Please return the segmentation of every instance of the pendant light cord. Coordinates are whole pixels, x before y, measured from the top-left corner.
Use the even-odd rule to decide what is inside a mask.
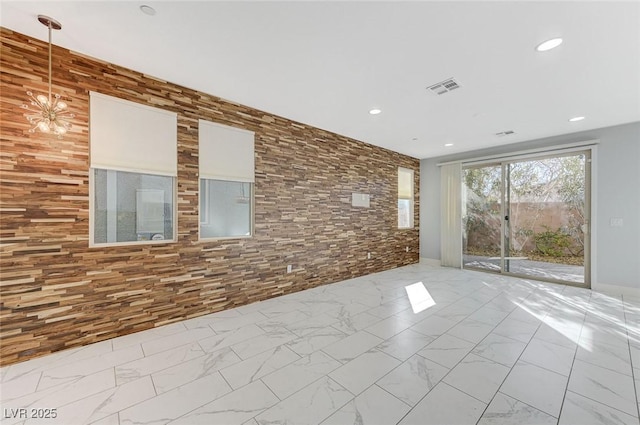
[[[48,62],[49,60],[48,67],[49,74],[48,89],[49,105],[51,105],[52,101],[52,94],[51,96],[52,90],[52,46],[51,36],[52,32],[52,24],[50,20],[48,24],[49,40],[49,55]]]

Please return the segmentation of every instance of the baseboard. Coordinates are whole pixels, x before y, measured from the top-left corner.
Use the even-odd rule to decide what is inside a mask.
[[[441,264],[440,260],[436,259],[427,258],[425,257],[421,257],[420,260],[420,264],[422,264],[432,266],[439,267]]]
[[[591,289],[594,291],[612,295],[622,295],[626,297],[640,298],[640,288],[636,288],[616,285],[605,284],[599,283],[597,284],[593,283]]]

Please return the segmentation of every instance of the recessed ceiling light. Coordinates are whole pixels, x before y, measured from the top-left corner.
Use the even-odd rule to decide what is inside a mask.
[[[563,41],[563,39],[561,38],[555,38],[543,42],[536,47],[536,50],[540,52],[547,51],[559,46]]]
[[[382,111],[379,109],[375,108],[370,110],[369,109],[369,114],[374,115],[380,114]]]
[[[152,7],[147,5],[142,5],[141,4],[140,9],[144,14],[150,15],[148,16],[153,16],[156,14],[156,10]]]
[[[443,146],[448,147],[454,146],[453,145],[453,143],[448,143]]]
[[[567,121],[571,122],[575,122],[580,121],[585,119],[585,117],[583,116],[578,116],[576,117],[571,118]]]

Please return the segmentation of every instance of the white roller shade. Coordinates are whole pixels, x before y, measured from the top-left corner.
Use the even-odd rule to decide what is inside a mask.
[[[398,170],[398,198],[405,199],[413,199],[413,171],[405,168],[399,167]]]
[[[233,181],[254,182],[254,132],[201,120],[199,120],[199,166],[200,178]]]
[[[90,92],[90,160],[92,168],[108,169],[173,176],[177,176],[177,114],[172,112],[128,101],[94,92]]]

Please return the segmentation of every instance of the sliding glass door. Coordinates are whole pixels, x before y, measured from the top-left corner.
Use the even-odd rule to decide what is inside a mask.
[[[589,286],[589,216],[590,150],[565,154],[533,158],[525,158],[498,163],[467,167],[463,171],[463,263],[465,268],[473,268],[557,282],[568,283],[584,286]]]

